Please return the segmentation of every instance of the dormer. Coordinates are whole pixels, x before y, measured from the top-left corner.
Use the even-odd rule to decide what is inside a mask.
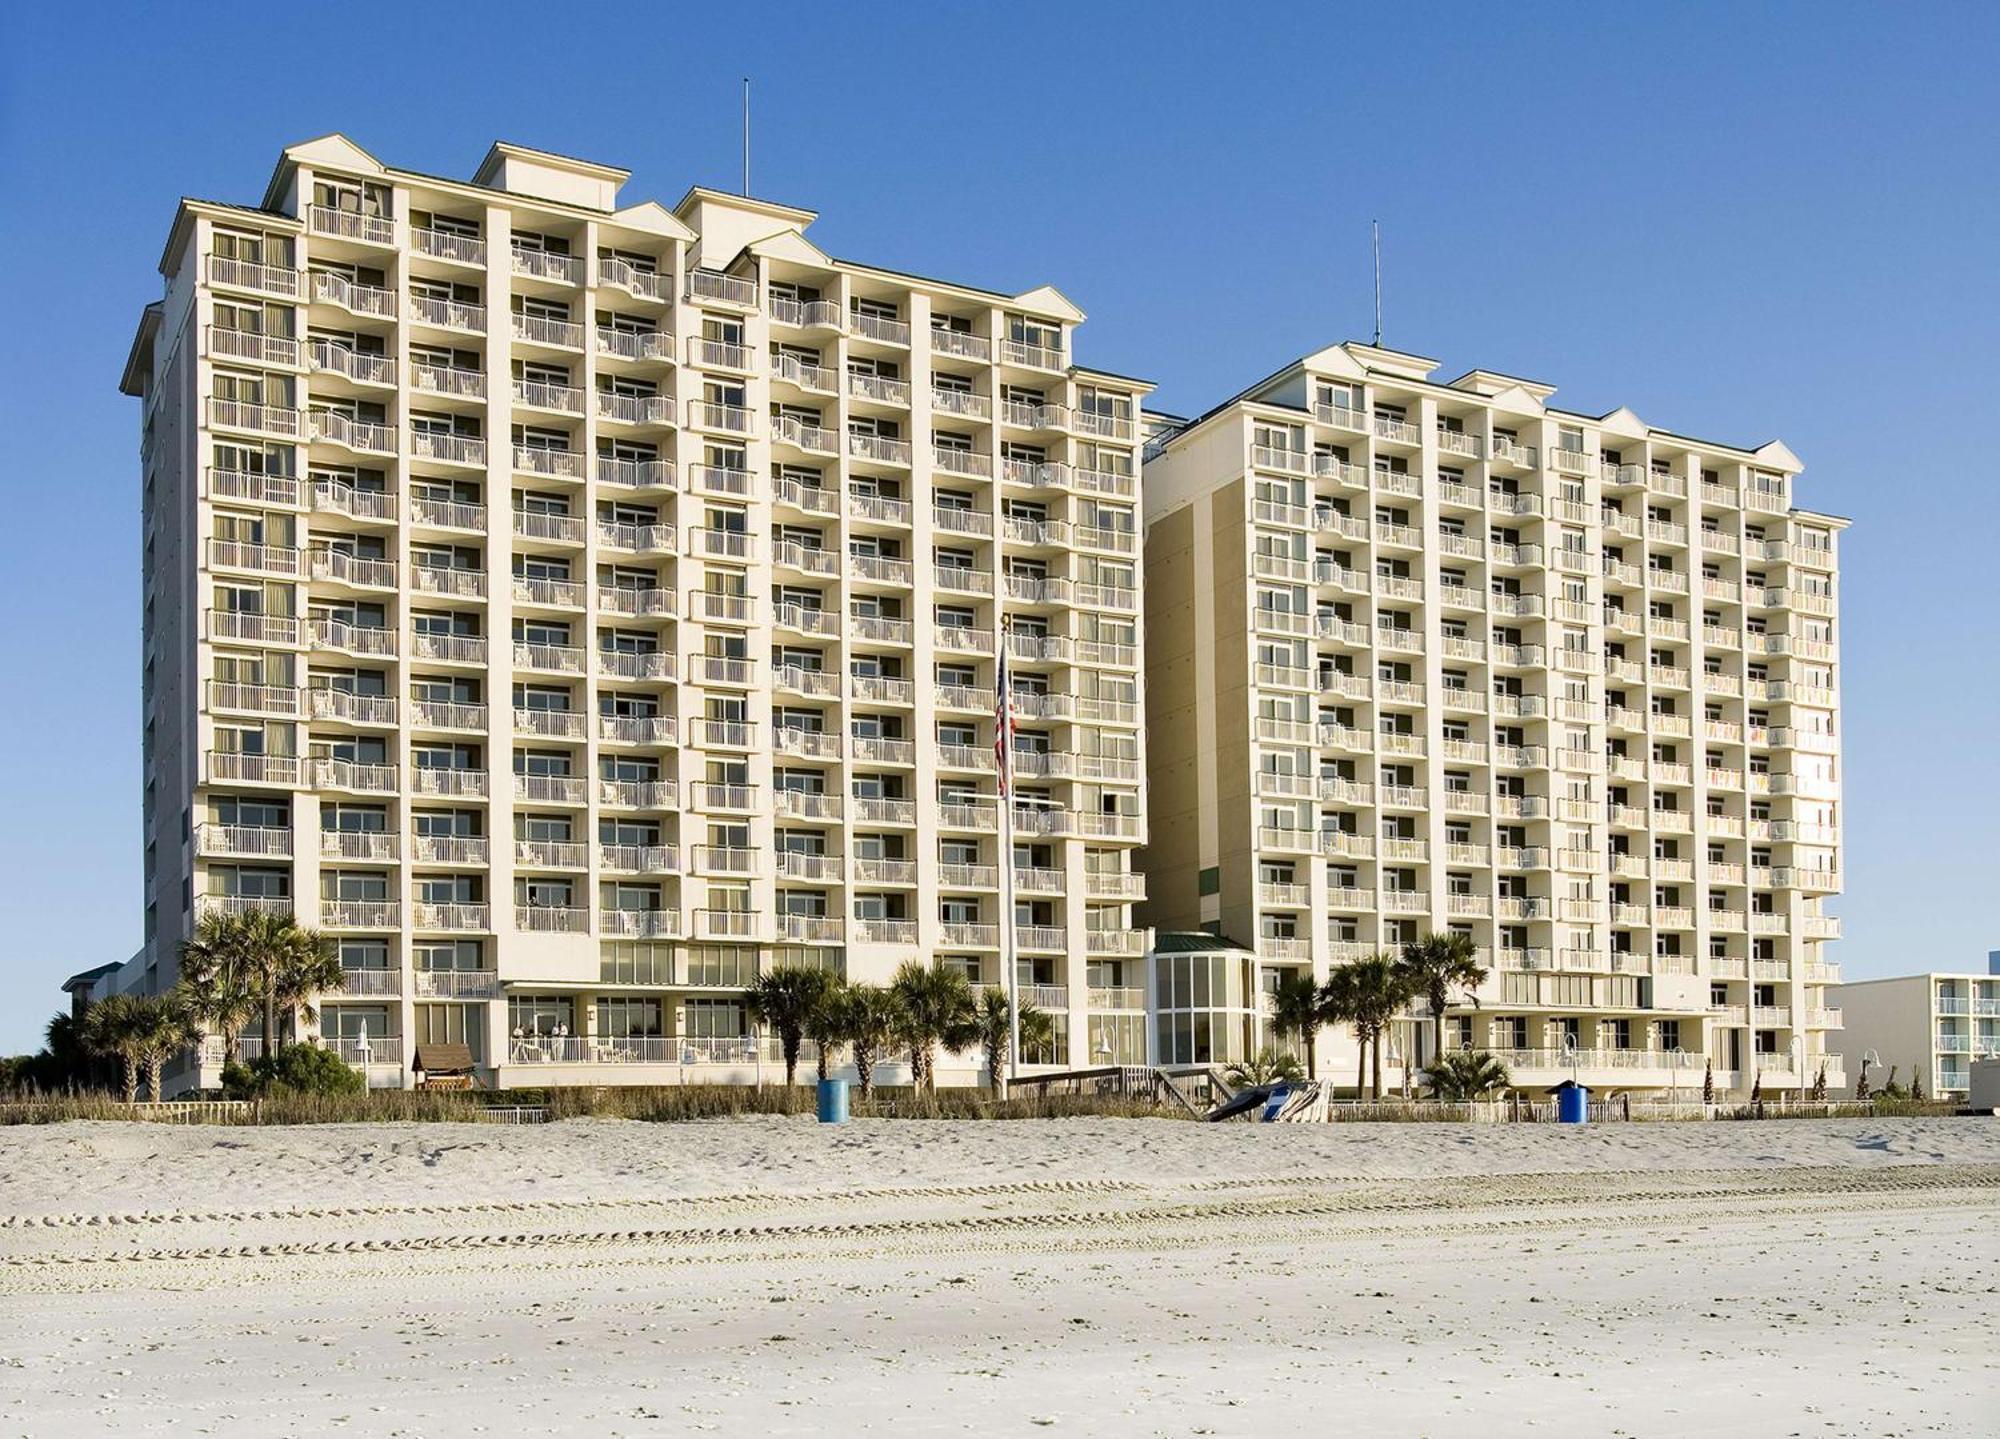
[[[816,212],[749,197],[694,186],[677,205],[673,213],[697,234],[694,262],[698,267],[725,273],[747,248],[761,241],[769,241],[784,230],[803,232],[817,219]]]
[[[472,180],[476,185],[580,208],[609,212],[616,208],[619,189],[630,176],[627,170],[496,141],[488,152]]]

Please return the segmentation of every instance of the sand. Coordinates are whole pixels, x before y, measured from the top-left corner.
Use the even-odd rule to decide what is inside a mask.
[[[899,1433],[1566,1435],[1990,1435],[2000,1431],[2000,1122],[1968,1120],[1534,1126],[1206,1126],[1162,1121],[858,1122],[837,1131],[794,1118],[678,1125],[585,1121],[542,1127],[383,1125],[274,1129],[182,1129],[105,1123],[0,1131],[0,1435],[575,1435]]]

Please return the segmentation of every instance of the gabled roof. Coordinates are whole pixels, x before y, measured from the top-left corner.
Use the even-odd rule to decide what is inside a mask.
[[[1082,323],[1086,317],[1083,311],[1052,285],[1043,285],[1011,297],[1019,304],[1046,314],[1053,314],[1070,323]]]
[[[1773,468],[1797,472],[1804,469],[1803,461],[1781,441],[1772,440],[1753,451],[1755,457]]]
[[[343,134],[335,132],[289,146],[282,151],[261,203],[267,209],[275,207],[281,195],[285,177],[298,165],[325,166],[341,170],[366,174],[384,174],[387,168],[375,157]]]
[[[124,967],[118,962],[111,962],[75,974],[66,979],[60,987],[66,993],[90,987],[97,980]]]
[[[1473,369],[1447,383],[1450,388],[1459,389],[1484,396],[1496,396],[1511,389],[1517,389],[1534,398],[1538,406],[1555,392],[1555,386],[1522,377],[1484,369]]]
[[[788,227],[744,246],[745,252],[761,258],[776,259],[798,264],[828,269],[835,268],[835,262],[797,229]]]
[[[649,200],[614,211],[608,222],[690,243],[696,238],[695,233],[662,204],[654,200]]]
[[[1544,413],[1544,399],[1552,390],[1544,386],[1532,391],[1519,383],[1509,385],[1489,396],[1484,397],[1487,403],[1495,407],[1537,416]]]
[[[163,301],[154,301],[145,306],[122,372],[119,388],[122,394],[143,398],[153,369],[153,346],[163,320],[164,306]]]
[[[1651,432],[1651,428],[1628,407],[1621,406],[1599,418],[1599,424],[1615,434],[1634,439],[1645,439]]]
[[[684,219],[698,202],[711,202],[754,213],[761,213],[783,224],[803,230],[817,218],[817,212],[751,196],[696,185],[690,187],[672,209],[675,214]]]
[[[507,158],[518,158],[585,175],[620,186],[631,177],[631,171],[576,157],[497,140],[491,146],[474,175],[473,184],[489,184],[489,178]]]

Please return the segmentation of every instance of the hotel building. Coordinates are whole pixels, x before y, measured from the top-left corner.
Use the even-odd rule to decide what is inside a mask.
[[[145,943],[121,988],[172,984],[180,945],[205,910],[285,909],[336,937],[348,983],[320,1006],[322,1035],[381,1084],[403,1081],[416,1043],[465,1044],[491,1084],[651,1082],[735,1076],[774,1057],[746,1020],[740,992],[764,967],[795,960],[882,982],[905,959],[939,956],[986,984],[1001,980],[994,681],[997,645],[1006,644],[1016,692],[1019,972],[1026,996],[1058,1019],[1051,1063],[1146,1057],[1135,849],[1146,838],[1138,569],[1140,382],[1073,363],[1078,310],[1052,287],[1007,295],[831,258],[807,236],[813,212],[696,187],[674,207],[619,198],[626,171],[499,143],[468,182],[398,170],[332,135],[286,150],[259,205],[182,202],[160,263],[165,293],[144,312],[122,387],[143,400]],[[213,1045],[184,1083],[215,1082]]]
[[[1597,417],[1556,409],[1550,386],[1481,370],[1441,383],[1431,360],[1350,342],[1300,359],[1199,418],[1149,417],[1144,500],[1149,835],[1141,922],[1166,930],[1208,929],[1255,949],[1266,984],[1283,967],[1313,972],[1439,929],[1471,935],[1491,972],[1476,1001],[1447,1015],[1447,1043],[1495,1051],[1525,1089],[1575,1075],[1605,1090],[1698,1089],[1709,1065],[1719,1093],[1843,1083],[1825,945],[1839,930],[1821,904],[1840,887],[1840,798],[1836,562],[1841,519],[1794,506],[1800,462],[1779,442],[1749,451],[1654,428],[1624,408]],[[1395,1048],[1411,1062],[1427,1059],[1428,1025],[1406,1024]],[[1352,1075],[1336,1044],[1321,1041],[1322,1072]]]

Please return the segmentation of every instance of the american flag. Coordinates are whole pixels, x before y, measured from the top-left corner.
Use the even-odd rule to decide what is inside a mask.
[[[1009,800],[1011,792],[1011,750],[1015,729],[1004,631],[999,644],[996,672],[996,737],[995,746],[999,796]]]

